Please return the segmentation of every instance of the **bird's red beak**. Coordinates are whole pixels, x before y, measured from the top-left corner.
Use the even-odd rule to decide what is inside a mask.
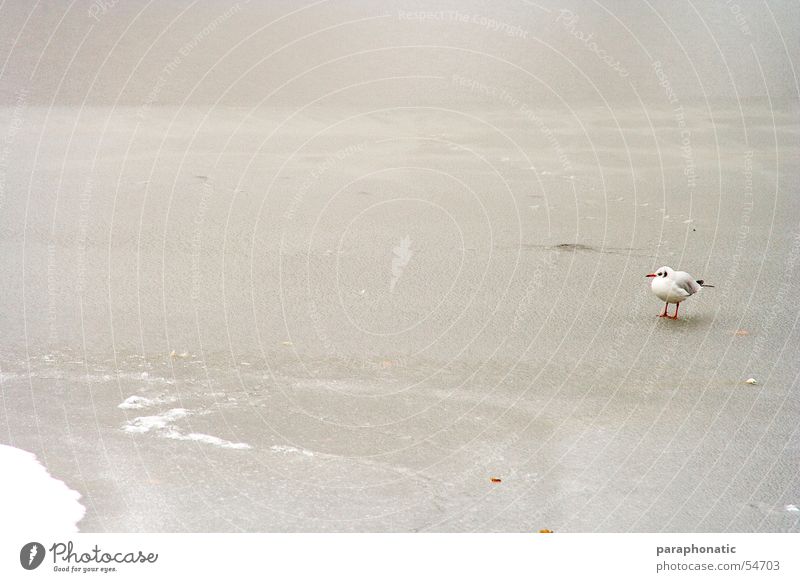
[[[648,278],[656,277],[656,274],[652,273],[645,276]]]

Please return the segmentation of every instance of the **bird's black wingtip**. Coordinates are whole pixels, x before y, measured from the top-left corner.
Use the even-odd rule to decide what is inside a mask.
[[[696,283],[698,284],[702,287],[707,287],[714,288],[714,286],[709,284],[705,284],[704,281],[705,280],[697,280]]]

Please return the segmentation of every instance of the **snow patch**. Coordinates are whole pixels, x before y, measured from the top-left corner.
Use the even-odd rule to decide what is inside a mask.
[[[153,430],[162,429],[167,427],[177,420],[184,418],[189,415],[188,410],[181,408],[174,408],[160,415],[140,417],[135,418],[127,423],[123,428],[123,431],[137,433],[146,433]]]
[[[284,445],[274,445],[269,449],[273,452],[285,454],[290,453],[299,453],[310,457],[314,457],[314,452],[306,449],[300,449],[295,447]]]
[[[119,403],[118,408],[123,409],[138,409],[148,407],[153,405],[157,403],[155,400],[140,396],[132,395],[120,404]]]
[[[182,408],[175,408],[161,414],[134,418],[123,426],[124,432],[144,434],[153,431],[159,436],[175,440],[200,442],[224,448],[237,449],[251,449],[250,445],[241,442],[237,443],[202,433],[183,433],[173,426],[175,422],[190,415],[190,411]]]
[[[71,533],[78,532],[77,523],[85,516],[85,508],[79,501],[81,494],[69,488],[63,481],[53,478],[33,453],[5,445],[0,445],[0,473],[4,476],[0,481],[0,511],[2,530],[15,535],[26,533],[34,534],[38,536]]]
[[[252,447],[245,443],[236,443],[206,434],[196,433],[183,434],[175,430],[165,432],[164,437],[176,440],[196,441],[217,446],[224,448],[239,449],[251,449]]]

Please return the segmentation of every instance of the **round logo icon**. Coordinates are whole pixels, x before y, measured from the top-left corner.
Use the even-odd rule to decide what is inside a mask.
[[[40,566],[44,559],[46,554],[44,546],[40,543],[36,542],[29,542],[23,546],[20,552],[20,562],[23,568],[27,570],[33,570]]]

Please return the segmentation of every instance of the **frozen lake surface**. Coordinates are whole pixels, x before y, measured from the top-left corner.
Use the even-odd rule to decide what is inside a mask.
[[[364,2],[297,8],[296,3],[198,3],[178,18],[189,3],[120,3],[99,14],[68,12],[59,31],[60,7],[29,14],[28,2],[9,2],[0,8],[1,39],[25,31],[18,46],[0,45],[0,76],[0,442],[35,454],[66,496],[85,507],[80,531],[145,532],[214,531],[799,531],[800,359],[796,284],[800,261],[798,107],[791,59],[797,56],[796,5],[780,4],[746,15],[751,37],[724,4],[696,7],[703,19],[619,3],[577,10],[577,22],[550,6],[507,1],[491,10],[480,2],[441,6],[477,19],[410,16],[405,6]],[[662,307],[643,277],[663,264],[688,271],[714,285],[683,304],[678,322],[656,318]],[[15,455],[0,457],[2,475],[23,475]],[[608,65],[576,33],[592,33],[614,66]]]

